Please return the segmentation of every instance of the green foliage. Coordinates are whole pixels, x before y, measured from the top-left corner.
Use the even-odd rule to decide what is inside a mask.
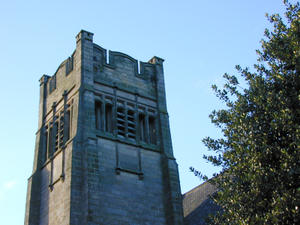
[[[284,1],[286,8],[285,19],[278,15],[267,15],[268,20],[274,25],[272,31],[265,30],[265,40],[262,40],[262,50],[257,52],[259,56],[258,62],[254,67],[256,72],[250,72],[247,68],[243,69],[237,66],[237,70],[247,84],[247,88],[241,90],[237,77],[225,74],[226,83],[223,89],[218,89],[215,85],[213,88],[220,99],[225,102],[227,109],[212,112],[210,116],[213,123],[222,130],[224,137],[216,140],[208,137],[203,140],[208,149],[216,152],[218,156],[203,156],[214,165],[222,167],[222,172],[210,181],[219,187],[219,192],[214,198],[215,202],[224,210],[210,220],[210,224],[300,224],[300,121],[300,7],[299,2],[294,4]],[[197,171],[193,170],[195,174],[205,179],[206,177]]]

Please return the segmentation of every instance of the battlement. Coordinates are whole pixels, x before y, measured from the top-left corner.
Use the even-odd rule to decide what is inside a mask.
[[[45,84],[46,84],[50,81],[51,82],[52,80],[52,82],[56,79],[56,75],[58,74],[67,75],[71,72],[72,72],[73,68],[73,64],[75,51],[74,51],[71,56],[64,60],[58,67],[55,72],[52,76],[44,74],[40,79],[40,81],[39,79],[40,85]]]
[[[94,43],[93,42],[93,33],[82,30],[76,35],[76,48],[72,54],[60,64],[52,76],[43,75],[40,80],[40,85],[45,87],[46,111],[50,113],[53,102],[59,98],[62,99],[62,96],[65,90],[70,90],[76,87],[75,89],[82,87],[90,87],[92,86],[97,89],[100,85],[118,89],[127,93],[136,94],[142,97],[155,101],[157,100],[157,81],[164,75],[157,72],[157,66],[162,68],[164,60],[155,56],[147,62],[140,61],[122,52],[108,50]]]
[[[158,64],[162,66],[163,59],[157,57],[153,57],[149,62],[143,62],[136,59],[124,53],[105,49],[98,45],[93,43],[93,67],[94,81],[111,86],[117,86],[118,88],[133,92],[137,92],[138,89],[139,94],[152,98],[155,98],[155,83],[157,78],[156,75],[155,65]]]
[[[97,70],[97,66],[107,67],[114,70],[122,70],[127,69],[128,75],[134,76],[138,78],[150,81],[155,78],[155,74],[153,68],[153,64],[157,64],[159,62],[162,66],[163,59],[160,61],[154,59],[161,59],[155,56],[147,62],[143,62],[136,59],[126,54],[121,52],[108,50],[103,48],[96,44],[93,44],[93,48],[94,54],[93,59],[96,64],[99,64],[94,66],[96,72]]]
[[[76,42],[78,42],[82,40],[93,41],[93,36],[94,34],[90,32],[83,30],[81,30],[76,36]]]
[[[52,76],[43,75],[40,80],[39,120],[34,158],[33,174],[28,181],[28,189],[25,221],[26,225],[38,224],[43,225],[50,224],[54,225],[67,224],[79,225],[86,224],[133,224],[182,225],[182,205],[177,166],[173,153],[171,140],[166,102],[163,67],[163,59],[155,56],[147,62],[142,62],[126,54],[120,52],[107,50],[93,43],[93,33],[81,30],[76,37],[76,50],[60,64]]]
[[[88,69],[92,74],[90,79],[102,83],[112,86],[119,86],[120,88],[131,89],[131,90],[138,89],[142,86],[145,93],[145,95],[155,96],[153,88],[157,77],[155,70],[155,65],[159,65],[162,66],[164,60],[155,56],[147,62],[140,61],[126,54],[121,52],[108,50],[94,43],[93,42],[93,33],[83,30],[81,30],[76,36],[76,44],[77,46],[74,52],[70,56],[59,65],[54,75],[45,77],[43,76],[40,80],[41,83],[47,83],[48,89],[48,93],[50,94],[60,86],[65,86],[60,82],[65,82],[68,75],[73,71],[79,71],[82,66],[83,69],[84,63],[80,60],[85,57],[84,52],[89,51],[88,56],[84,62],[89,64],[92,66]]]

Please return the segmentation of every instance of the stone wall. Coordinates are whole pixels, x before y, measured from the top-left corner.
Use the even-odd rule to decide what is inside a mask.
[[[76,49],[73,54],[60,65],[53,76],[44,75],[41,79],[39,128],[37,134],[33,175],[29,180],[25,224],[33,225],[40,224],[62,225],[67,224],[81,225],[118,224],[165,224],[174,225],[183,223],[181,195],[177,165],[173,154],[166,103],[163,68],[163,60],[157,57],[152,58],[149,62],[140,62],[125,54],[118,52],[108,51],[93,43],[93,34],[82,30],[76,37]]]

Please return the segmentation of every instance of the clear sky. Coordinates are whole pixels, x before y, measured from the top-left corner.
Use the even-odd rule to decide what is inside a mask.
[[[0,225],[21,225],[24,219],[27,178],[31,175],[38,114],[39,90],[39,78],[44,74],[53,75],[60,63],[70,55],[75,48],[75,36],[82,28],[94,33],[94,42],[107,49],[126,53],[140,61],[147,61],[155,55],[166,59],[164,63],[167,99],[174,153],[179,165],[182,193],[184,193],[202,182],[189,171],[189,166],[193,166],[209,176],[218,170],[205,162],[202,157],[207,151],[201,140],[207,136],[219,137],[220,133],[210,122],[208,116],[211,111],[222,106],[209,87],[213,84],[223,85],[222,76],[225,72],[235,74],[234,65],[239,64],[243,66],[252,66],[256,61],[257,56],[254,50],[259,48],[265,27],[269,26],[264,13],[284,12],[282,0],[216,0],[212,1],[196,0],[128,0],[94,1],[90,0],[80,1],[40,1],[36,0],[18,1],[14,0],[2,1],[0,5],[0,96],[1,100],[0,123]]]

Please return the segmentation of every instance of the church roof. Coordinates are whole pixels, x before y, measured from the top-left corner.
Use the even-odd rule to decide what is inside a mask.
[[[213,185],[208,182],[205,182],[189,191],[183,195],[183,202],[184,224],[187,225],[200,225],[205,224],[205,219],[209,214],[213,214],[217,212],[217,211],[221,209],[216,205],[210,197],[212,195],[217,191],[217,188]]]

